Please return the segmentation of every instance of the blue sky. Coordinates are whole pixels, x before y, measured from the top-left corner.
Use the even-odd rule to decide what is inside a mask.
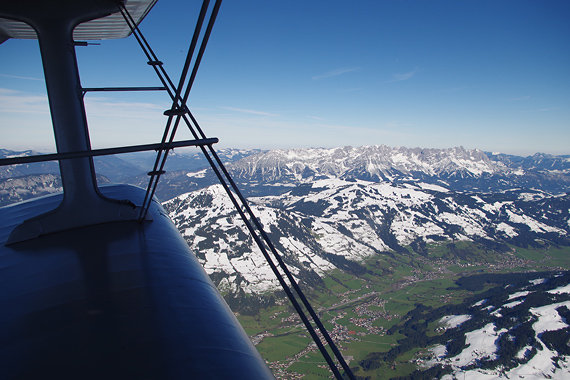
[[[226,0],[223,4],[190,98],[190,107],[208,135],[219,137],[221,147],[285,148],[383,144],[394,146],[448,147],[457,146],[525,155],[540,152],[569,155],[570,151],[570,1],[394,1],[326,1]],[[0,46],[0,132],[3,147],[54,150],[37,41],[9,40]],[[90,94],[85,98],[93,146],[102,147],[154,142],[161,138],[165,120],[161,112],[169,106],[166,95],[134,93],[110,95]],[[132,37],[124,40],[102,41],[101,46],[77,47],[82,82],[85,87],[159,84]],[[140,27],[174,79],[178,77],[199,8],[199,2],[160,0]],[[190,138],[187,133],[179,133],[178,139]]]

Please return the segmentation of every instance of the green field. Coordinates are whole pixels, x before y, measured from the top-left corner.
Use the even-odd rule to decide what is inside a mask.
[[[370,258],[363,263],[367,274],[358,276],[336,270],[323,279],[325,287],[318,290],[305,290],[323,321],[357,376],[384,379],[411,374],[416,368],[412,360],[420,349],[412,348],[398,355],[393,361],[382,364],[377,368],[366,370],[359,363],[373,352],[387,352],[398,344],[404,336],[389,329],[403,322],[404,316],[419,304],[432,308],[462,303],[465,299],[488,289],[489,285],[477,291],[467,291],[456,286],[455,282],[458,278],[480,273],[506,273],[570,269],[570,247],[547,247],[543,249],[523,249],[513,246],[510,252],[492,252],[472,243],[462,242],[453,245],[445,244],[428,246],[428,255],[421,256],[411,253],[384,255]],[[256,346],[278,378],[291,378],[300,375],[307,379],[327,378],[331,375],[324,360],[315,348],[309,347],[311,340],[292,308],[287,303],[261,310],[256,316],[237,316],[250,336],[263,333],[268,334]],[[428,335],[436,336],[437,323],[428,324]]]

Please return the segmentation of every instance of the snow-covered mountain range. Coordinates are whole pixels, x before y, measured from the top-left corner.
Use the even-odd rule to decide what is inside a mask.
[[[249,157],[249,159],[237,162],[234,166],[241,175],[250,176],[257,172],[266,181],[289,176],[304,177],[313,173],[330,175],[341,178],[363,176],[371,178],[380,178],[390,180],[402,175],[415,173],[430,176],[446,177],[451,176],[474,176],[486,173],[491,174],[508,172],[506,166],[491,161],[483,151],[475,150],[467,150],[461,147],[448,149],[395,148],[382,146],[348,147],[328,149],[275,150]]]
[[[301,282],[314,283],[324,271],[335,268],[356,272],[360,270],[358,263],[363,258],[379,253],[406,252],[409,245],[418,255],[426,252],[426,245],[446,240],[466,240],[478,242],[500,249],[507,249],[507,243],[523,246],[537,246],[546,241],[556,244],[569,244],[569,224],[570,194],[552,196],[542,191],[514,190],[498,193],[470,193],[448,190],[440,186],[419,182],[415,184],[395,184],[359,180],[349,181],[332,177],[297,186],[284,194],[250,198],[253,208],[276,246]],[[202,262],[209,274],[234,291],[256,292],[277,288],[276,282],[251,238],[245,233],[240,218],[219,184],[176,197],[164,203],[166,209]]]
[[[540,154],[527,157],[512,156],[458,148],[443,149],[397,148],[382,146],[282,150],[274,150],[254,153],[237,160],[226,161],[229,171],[246,195],[257,196],[282,194],[298,184],[308,183],[319,178],[337,178],[347,180],[362,180],[374,182],[386,182],[394,184],[421,182],[442,186],[450,190],[494,192],[512,189],[537,189],[554,194],[566,192],[570,187],[570,156],[556,156]],[[168,173],[163,187],[158,194],[163,199],[169,199],[176,195],[171,189],[197,190],[218,182],[210,168],[192,173],[181,171]]]
[[[254,210],[299,280],[305,283],[317,283],[323,271],[334,268],[358,272],[360,259],[379,253],[412,251],[423,255],[427,246],[436,242],[469,240],[506,250],[506,245],[531,246],[549,242],[553,244],[569,244],[570,176],[570,156],[534,155],[526,158],[459,148],[442,149],[398,148],[382,146],[260,151],[256,150],[221,150],[220,155],[239,186],[250,199]],[[211,171],[197,154],[172,154],[169,172],[162,178],[158,196],[169,199],[164,206],[215,281],[232,291],[259,292],[275,288],[276,282],[226,196]],[[11,167],[11,176],[20,169],[23,174],[15,179],[3,179],[0,184],[0,195],[8,194],[14,200],[55,191],[58,185],[57,178],[46,178],[47,165],[39,166],[41,176],[34,177],[32,165]],[[145,186],[146,176],[136,175],[136,168],[147,172],[153,156],[148,154],[96,159],[100,182],[123,179],[130,173],[128,182]],[[29,154],[1,150],[1,155]]]
[[[262,195],[283,193],[296,184],[310,182],[313,178],[326,177],[340,178],[345,180],[358,179],[376,182],[384,181],[394,183],[421,181],[443,186],[451,190],[494,192],[516,188],[540,190],[555,194],[567,192],[570,187],[570,155],[558,156],[538,153],[532,156],[524,157],[466,149],[461,147],[442,149],[392,147],[376,146],[280,150],[263,151],[258,149],[220,149],[218,154],[245,193],[249,195]],[[164,201],[189,191],[196,190],[215,184],[217,180],[199,150],[184,151],[176,150],[171,152],[157,192],[158,198]],[[155,156],[151,151],[113,156],[95,157],[95,164],[101,183],[128,183],[145,187],[148,180],[146,173],[152,168]],[[0,181],[9,178],[21,178],[44,174],[58,175],[57,163],[49,162],[0,168]],[[13,151],[0,148],[0,158],[35,154],[31,151]],[[0,195],[0,204],[8,203]]]
[[[314,283],[324,271],[335,268],[358,272],[360,259],[379,253],[413,251],[422,255],[429,244],[448,240],[481,242],[497,249],[507,249],[507,243],[522,246],[537,246],[546,241],[556,244],[568,244],[570,195],[566,194],[570,178],[570,159],[566,157],[538,155],[525,159],[461,148],[443,149],[414,149],[373,146],[356,148],[277,150],[254,154],[229,164],[229,170],[246,193],[274,243],[301,282]],[[189,186],[197,190],[178,196],[163,204],[211,275],[231,291],[258,292],[275,288],[277,284],[251,238],[243,232],[242,223],[219,185],[208,185],[213,182],[209,169],[186,174]]]

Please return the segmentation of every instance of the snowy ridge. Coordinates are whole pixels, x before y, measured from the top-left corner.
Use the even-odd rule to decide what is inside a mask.
[[[461,147],[446,149],[433,149],[381,146],[346,147],[327,149],[322,148],[318,149],[276,150],[250,156],[233,164],[232,168],[238,176],[251,176],[258,175],[267,180],[274,180],[284,177],[294,178],[300,180],[313,174],[320,175],[332,175],[338,177],[361,175],[379,178],[390,179],[397,175],[417,173],[422,173],[429,176],[461,176],[478,177],[485,173],[492,174],[508,172],[508,168],[500,162],[490,160],[484,152],[477,150],[468,150]]]
[[[570,196],[554,197],[542,192],[533,192],[537,196],[522,195],[520,191],[497,194],[475,194],[451,191],[418,183],[393,184],[360,180],[347,180],[330,176],[297,186],[282,194],[249,198],[252,208],[298,281],[311,285],[318,284],[320,276],[326,271],[335,268],[358,272],[360,261],[368,256],[390,252],[408,252],[408,245],[421,255],[426,244],[447,240],[504,243],[526,246],[536,244],[537,240],[568,244],[570,211]],[[219,184],[182,195],[164,203],[165,208],[213,279],[229,290],[259,293],[277,288],[277,283],[252,239],[246,233],[242,222]]]
[[[423,189],[439,190],[493,192],[521,189],[530,190],[523,198],[531,196],[538,190],[552,194],[566,193],[570,187],[570,156],[556,156],[538,153],[532,156],[524,157],[490,153],[460,147],[445,149],[391,147],[380,145],[374,146],[262,151],[258,149],[219,149],[218,154],[241,189],[250,195],[280,194],[293,187],[323,178],[332,177],[348,180],[362,180],[416,185],[421,182]],[[162,177],[156,195],[163,201],[179,195],[215,184],[217,180],[204,157],[195,150],[177,149],[169,154],[165,173]],[[155,161],[154,153],[132,153],[118,156],[96,158],[95,163],[98,175],[106,177],[110,182],[132,184],[145,188],[148,182],[146,174]],[[57,163],[49,162],[0,168],[0,179],[47,174],[60,175]],[[31,150],[19,152],[0,149],[0,157],[32,154]],[[40,188],[20,200],[46,192]],[[6,199],[0,193],[0,202],[9,203],[14,199]],[[6,187],[20,186],[15,182]],[[19,188],[8,191],[20,192]]]

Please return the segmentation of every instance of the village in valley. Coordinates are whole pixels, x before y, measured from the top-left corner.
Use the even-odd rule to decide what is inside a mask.
[[[514,250],[487,261],[486,257],[477,262],[468,262],[456,257],[432,257],[417,256],[412,260],[403,256],[389,262],[388,268],[378,268],[380,262],[372,260],[366,264],[369,270],[367,275],[347,281],[344,273],[335,270],[325,282],[328,288],[313,294],[315,309],[324,322],[332,338],[343,352],[350,367],[356,367],[369,351],[387,351],[396,346],[401,335],[390,332],[390,327],[403,322],[407,313],[420,303],[437,307],[448,304],[459,303],[475,293],[453,288],[455,279],[479,273],[485,268],[485,273],[504,273],[533,270],[564,270],[568,265],[557,265],[560,254],[546,255],[549,259],[538,262]],[[326,378],[329,374],[326,363],[319,353],[316,345],[310,338],[297,314],[288,307],[286,300],[282,300],[273,308],[267,309],[266,324],[271,327],[251,335],[251,339],[265,358],[277,378],[284,379],[302,378],[301,374],[313,373]],[[410,356],[409,363],[392,364],[392,370],[397,371],[399,366],[409,371],[419,362]],[[434,334],[443,332],[440,326],[433,326]],[[256,323],[258,329],[262,324]]]

